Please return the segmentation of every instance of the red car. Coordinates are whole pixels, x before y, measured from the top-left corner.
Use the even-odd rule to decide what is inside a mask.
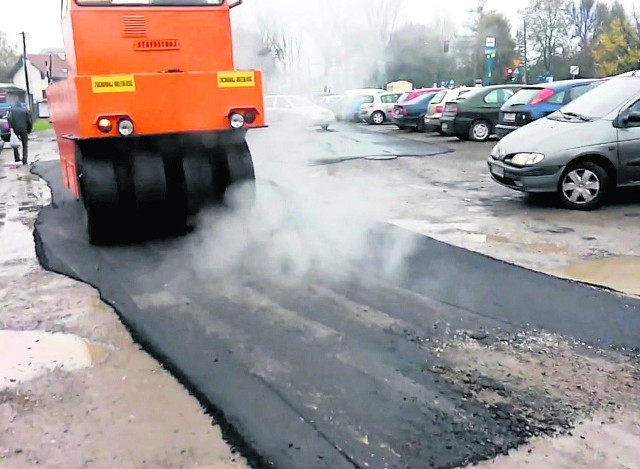
[[[404,102],[409,101],[415,98],[423,95],[427,93],[436,93],[445,89],[446,88],[437,87],[439,88],[426,88],[416,89],[405,93],[398,99],[397,103],[401,103]]]

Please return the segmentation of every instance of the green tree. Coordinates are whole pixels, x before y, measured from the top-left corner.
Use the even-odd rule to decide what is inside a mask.
[[[471,55],[471,60],[472,66],[471,75],[474,80],[482,77],[484,68],[483,64],[484,58],[484,49],[485,39],[482,35],[480,30],[482,19],[485,14],[485,11],[487,0],[476,0],[476,4],[475,7],[468,11],[470,21],[468,27],[472,34],[473,40],[467,44],[472,52]]]
[[[493,64],[492,75],[493,79],[493,83],[501,83],[505,68],[513,67],[513,61],[518,57],[516,42],[511,32],[511,26],[509,21],[502,13],[490,12],[482,15],[479,22],[477,34],[483,39],[483,50],[484,48],[484,38],[489,37],[495,37],[496,41],[496,55]],[[484,62],[485,58],[483,53],[477,66],[479,70],[484,70]]]
[[[455,55],[458,65],[458,74],[464,76],[463,81],[471,83],[476,79],[483,78],[485,71],[485,57],[484,50],[487,37],[494,37],[496,41],[496,56],[493,62],[492,76],[494,83],[501,82],[504,68],[512,66],[513,60],[517,57],[516,42],[511,32],[511,26],[507,18],[501,13],[485,10],[486,0],[479,0],[475,8],[468,12],[470,20],[467,27],[471,34],[461,36],[455,39]]]
[[[406,80],[412,82],[416,87],[429,86],[438,80],[438,54],[435,48],[439,36],[430,28],[424,25],[406,24],[391,34],[385,53],[385,66],[389,82],[400,80]]]
[[[627,12],[622,4],[619,0],[615,0],[611,5],[609,11],[609,19],[607,23],[612,24],[615,19],[619,19],[619,20],[623,21],[627,20]]]
[[[640,61],[640,38],[637,29],[626,19],[615,18],[610,26],[600,37],[593,51],[593,55],[598,69],[601,73],[608,76],[613,75],[638,68]]]
[[[11,44],[8,39],[6,33],[0,30],[0,81],[8,81],[11,77],[6,76],[10,70],[17,62],[20,56],[15,45]]]

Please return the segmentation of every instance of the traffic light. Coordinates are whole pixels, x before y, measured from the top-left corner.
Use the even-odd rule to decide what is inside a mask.
[[[505,80],[508,81],[516,81],[517,79],[517,75],[516,77],[517,71],[510,67],[509,67],[505,69]]]
[[[449,39],[446,39],[445,38],[443,47],[444,53],[448,53],[449,51],[450,43]]]

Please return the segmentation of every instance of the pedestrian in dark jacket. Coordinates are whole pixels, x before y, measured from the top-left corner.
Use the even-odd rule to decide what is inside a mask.
[[[32,132],[33,124],[33,120],[30,112],[23,108],[19,105],[15,104],[8,113],[7,119],[11,127],[22,143],[23,152],[22,159],[23,166],[28,163],[28,135]],[[16,162],[20,162],[20,153],[18,148],[14,148],[14,158]]]

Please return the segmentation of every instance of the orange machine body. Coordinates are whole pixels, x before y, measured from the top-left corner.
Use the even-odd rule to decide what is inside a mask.
[[[65,184],[75,197],[79,197],[75,160],[76,140],[103,138],[128,138],[119,136],[117,125],[119,118],[126,117],[133,122],[135,136],[188,133],[232,131],[228,116],[233,112],[248,113],[253,117],[245,122],[244,129],[265,126],[261,72],[253,70],[235,71],[234,67],[229,5],[225,2],[221,5],[183,6],[118,6],[114,5],[88,6],[74,0],[63,1],[62,28],[68,66],[68,79],[50,86],[47,92],[51,118],[57,139]],[[107,119],[114,125],[108,130],[99,128],[98,123]]]

